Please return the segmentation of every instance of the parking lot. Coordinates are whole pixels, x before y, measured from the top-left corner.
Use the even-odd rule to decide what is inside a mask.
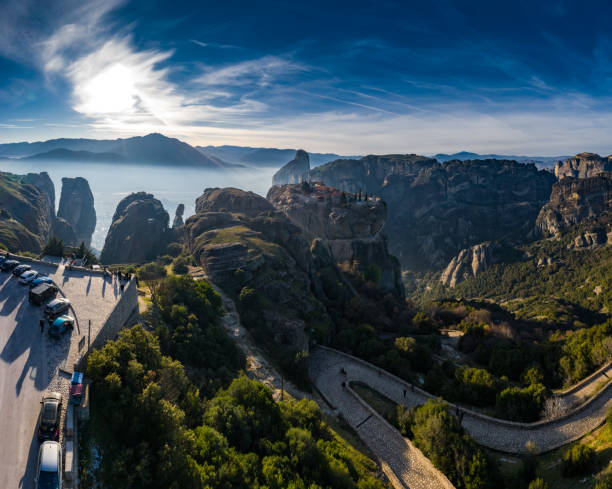
[[[39,445],[36,434],[38,416],[42,394],[47,391],[60,391],[64,397],[64,409],[68,401],[69,375],[73,365],[87,348],[87,336],[91,320],[92,340],[121,296],[121,291],[116,279],[107,278],[84,271],[68,270],[62,265],[32,264],[32,268],[51,277],[60,290],[58,297],[64,296],[70,300],[73,309],[68,313],[78,319],[74,330],[57,339],[49,337],[47,323],[43,334],[38,323],[42,315],[42,308],[28,303],[29,287],[18,284],[18,280],[10,273],[0,272],[0,488],[17,488],[30,489],[35,487],[34,482]]]

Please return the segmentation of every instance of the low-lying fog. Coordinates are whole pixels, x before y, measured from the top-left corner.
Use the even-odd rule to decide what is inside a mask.
[[[132,192],[145,191],[152,194],[162,202],[172,221],[176,207],[180,202],[185,204],[185,218],[193,214],[195,207],[195,199],[200,196],[206,187],[235,187],[252,191],[265,196],[271,184],[271,179],[277,168],[241,168],[218,172],[187,167],[171,167],[142,165],[115,164],[48,162],[34,161],[0,161],[0,170],[20,174],[47,171],[54,183],[56,194],[56,206],[58,205],[61,191],[61,178],[82,176],[87,179],[94,195],[97,222],[92,241],[92,247],[99,251],[101,250],[116,207],[119,201]]]

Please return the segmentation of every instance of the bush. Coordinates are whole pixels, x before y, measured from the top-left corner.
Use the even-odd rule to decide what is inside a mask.
[[[610,474],[609,474],[599,478],[593,487],[593,489],[612,489],[612,475]]]
[[[182,252],[183,251],[183,247],[180,243],[174,242],[175,243],[171,243],[167,246],[166,253],[171,256],[175,257],[179,256]]]
[[[43,255],[46,255],[58,257],[63,257],[64,253],[65,246],[63,241],[55,236],[52,236],[49,241],[43,249],[42,252]]]
[[[173,260],[172,265],[173,272],[176,274],[187,274],[189,270],[188,266],[192,264],[191,257],[184,255],[180,255]]]
[[[594,459],[594,449],[586,445],[578,444],[568,449],[564,454],[561,469],[562,473],[564,477],[570,477],[588,474],[593,469]]]
[[[495,412],[497,416],[508,420],[529,422],[536,421],[541,413],[548,395],[547,389],[541,384],[533,384],[525,388],[509,387],[498,394],[495,406]]]
[[[138,268],[137,273],[139,280],[147,281],[160,279],[166,276],[166,269],[161,263],[157,262],[152,262],[142,266]]]
[[[538,478],[534,480],[529,484],[528,489],[548,489],[549,487],[547,483],[542,479]]]
[[[173,260],[173,257],[169,255],[163,255],[157,258],[158,261],[163,264],[166,265],[170,264]]]

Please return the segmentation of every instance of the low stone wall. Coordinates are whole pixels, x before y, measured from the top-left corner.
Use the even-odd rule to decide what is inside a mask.
[[[9,253],[10,257],[8,258],[11,259],[17,260],[21,262],[25,262],[43,265],[50,267],[53,267],[57,269],[58,265],[58,264],[51,262],[49,262],[34,258],[26,256],[24,256],[12,253]]]
[[[593,396],[578,406],[566,413],[562,416],[553,420],[542,420],[530,423],[511,421],[489,416],[476,411],[447,402],[452,409],[461,412],[485,422],[503,427],[527,431],[542,427],[553,427],[562,423],[569,418],[583,411],[589,407],[612,389],[612,384],[607,384],[597,395]],[[385,376],[400,384],[404,385],[408,389],[430,399],[438,399],[438,397],[433,395],[426,391],[364,360],[346,353],[324,346],[319,345],[316,347],[325,350],[337,355],[346,357],[352,361],[357,362],[370,369],[379,371],[380,375]]]
[[[126,284],[121,297],[110,314],[104,322],[98,333],[91,343],[89,351],[103,347],[107,341],[114,339],[122,328],[130,318],[138,307],[138,293],[135,277]],[[79,361],[77,366],[78,370],[84,371],[88,352]]]

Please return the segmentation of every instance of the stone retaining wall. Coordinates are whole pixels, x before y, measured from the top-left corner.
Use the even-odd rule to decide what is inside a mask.
[[[126,284],[121,297],[115,306],[113,310],[108,316],[95,338],[92,340],[89,351],[100,348],[104,346],[107,341],[114,339],[122,328],[130,318],[138,307],[138,293],[135,277]],[[88,352],[78,361],[78,369],[84,372]]]
[[[528,431],[533,429],[558,425],[567,419],[585,410],[602,396],[608,394],[612,389],[612,384],[609,383],[606,387],[601,390],[597,395],[591,397],[586,401],[562,416],[553,420],[543,420],[530,423],[510,421],[485,415],[479,412],[447,402],[453,410],[458,410],[474,418],[476,418],[488,423],[509,428]],[[323,349],[339,356],[343,356],[368,368],[379,371],[380,375],[388,377],[397,383],[402,384],[408,389],[417,392],[421,395],[430,399],[437,399],[438,397],[433,395],[414,385],[366,361],[343,352],[324,346],[318,345],[317,348]],[[605,370],[608,366],[604,366],[601,370]]]

